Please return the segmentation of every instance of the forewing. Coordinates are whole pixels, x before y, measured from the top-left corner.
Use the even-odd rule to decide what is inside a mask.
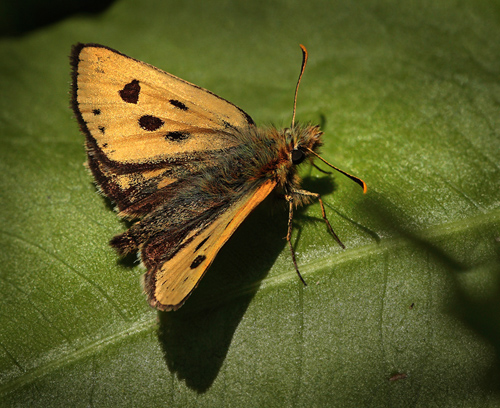
[[[240,144],[242,135],[246,135],[254,126],[253,120],[244,112],[236,106],[206,90],[147,64],[131,58],[109,48],[93,44],[79,44],[73,48],[71,61],[73,68],[72,105],[82,130],[85,134],[90,167],[105,194],[114,200],[125,216],[143,213],[159,200],[150,198],[148,206],[143,207],[139,202],[149,195],[193,173],[202,171],[204,167],[214,165],[213,159],[217,152],[228,150]],[[126,211],[132,204],[136,204],[134,211]]]
[[[177,310],[185,301],[195,288],[221,248],[241,223],[248,215],[276,186],[276,181],[269,180],[257,188],[250,191],[228,206],[213,219],[208,223],[202,223],[200,228],[174,233],[167,231],[160,237],[156,236],[154,240],[155,251],[150,251],[147,243],[142,249],[143,259],[146,265],[150,266],[145,277],[145,290],[152,306],[161,310]],[[147,258],[150,252],[157,252],[160,245],[171,248],[175,239],[180,236],[184,237],[181,241],[175,243],[176,249],[171,257],[163,262],[156,265]]]

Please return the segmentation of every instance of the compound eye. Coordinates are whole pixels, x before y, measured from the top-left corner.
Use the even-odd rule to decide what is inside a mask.
[[[299,149],[293,149],[291,153],[291,155],[292,163],[295,165],[302,163],[306,156],[305,155],[303,151]]]

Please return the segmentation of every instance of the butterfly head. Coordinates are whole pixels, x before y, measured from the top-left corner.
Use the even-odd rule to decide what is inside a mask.
[[[272,174],[275,178],[280,186],[284,189],[286,194],[295,189],[300,189],[300,179],[297,174],[298,166],[308,159],[311,162],[317,154],[316,152],[322,144],[321,139],[323,133],[318,126],[307,125],[307,126],[295,124],[293,127],[283,129],[279,131],[276,129],[272,138],[276,143],[275,145],[276,151],[274,155],[275,159],[268,162],[270,164],[264,164],[262,168],[272,170],[267,174]]]
[[[311,151],[316,151],[322,144],[321,138],[323,133],[319,128],[319,126],[302,126],[296,125],[291,128],[285,129],[285,136],[288,141],[288,146],[290,146],[290,153],[289,151],[291,165],[300,165],[306,158],[311,157]]]

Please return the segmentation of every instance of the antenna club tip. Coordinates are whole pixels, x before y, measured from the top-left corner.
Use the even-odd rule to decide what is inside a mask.
[[[303,53],[305,61],[306,59],[307,61],[308,53],[308,52],[306,48],[303,44],[299,44],[300,47]]]
[[[363,194],[366,194],[367,192],[367,184],[362,180],[358,178],[355,179],[358,179],[354,181],[357,181],[359,185],[363,188]]]

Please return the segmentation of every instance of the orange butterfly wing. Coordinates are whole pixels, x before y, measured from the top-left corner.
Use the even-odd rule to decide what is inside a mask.
[[[255,180],[249,183],[241,179],[223,195],[217,193],[218,184],[217,177],[223,177],[226,169],[230,172],[243,164],[237,150],[257,136],[255,124],[249,115],[236,106],[206,90],[147,64],[128,57],[114,50],[95,44],[80,44],[74,47],[72,55],[73,74],[72,101],[74,110],[86,139],[89,166],[103,192],[117,204],[121,216],[142,219],[125,232],[115,237],[110,243],[124,253],[139,249],[147,271],[144,284],[151,305],[161,310],[175,310],[180,307],[195,288],[220,249],[246,217],[276,186],[276,180]]]
[[[87,138],[88,164],[102,190],[117,204],[122,216],[135,217],[146,214],[160,204],[164,196],[168,196],[178,187],[174,184],[192,174],[202,173],[203,169],[214,164],[211,160],[220,150],[228,150],[242,143],[242,135],[246,135],[255,125],[250,116],[236,106],[206,90],[145,63],[126,56],[112,49],[97,44],[79,44],[73,48],[72,58],[73,72],[73,108],[83,131]]]

